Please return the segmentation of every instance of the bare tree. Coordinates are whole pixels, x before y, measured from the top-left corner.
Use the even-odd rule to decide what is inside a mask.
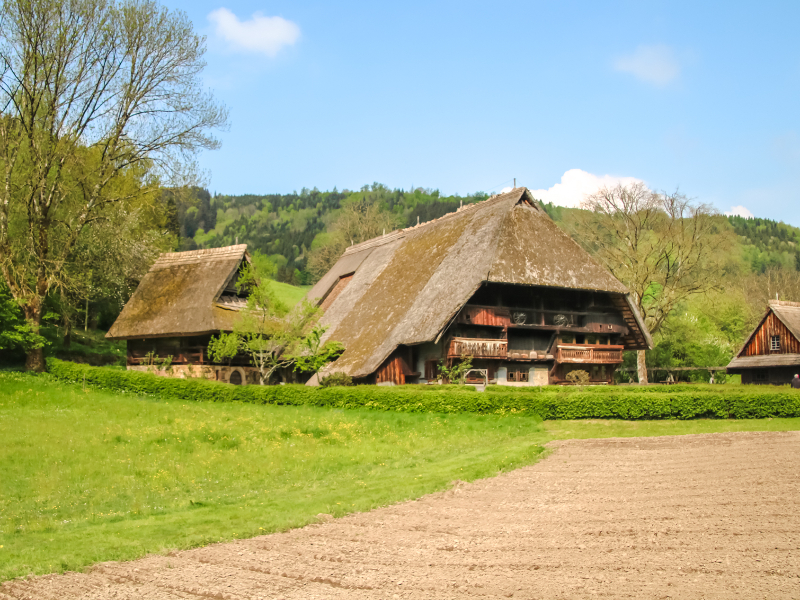
[[[708,205],[694,204],[684,195],[677,192],[671,194],[651,192],[641,182],[626,186],[620,185],[613,188],[604,188],[587,198],[571,220],[577,238],[597,257],[631,290],[646,324],[652,333],[657,332],[676,305],[690,297],[718,287],[730,262],[732,238],[728,224]],[[646,384],[647,374],[644,351],[639,351],[637,362],[639,381]]]
[[[117,183],[134,171],[143,172],[145,187],[177,176],[199,150],[219,145],[209,132],[224,125],[228,115],[199,84],[206,41],[195,33],[185,13],[171,12],[148,0],[3,0],[0,11],[0,272],[31,325],[38,333],[45,296],[57,286],[69,286],[76,249],[91,228],[103,226],[110,208],[137,199],[143,191]],[[27,369],[44,370],[43,351],[39,348],[27,353]]]

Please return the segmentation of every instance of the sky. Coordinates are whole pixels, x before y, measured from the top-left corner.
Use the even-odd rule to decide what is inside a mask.
[[[230,128],[217,134],[223,147],[199,156],[212,194],[287,193],[303,188],[356,189],[376,181],[393,188],[433,188],[444,194],[496,193],[513,183],[533,189],[537,198],[573,207],[601,186],[640,180],[655,191],[679,192],[724,212],[775,219],[800,226],[800,85],[800,2],[567,2],[415,2],[339,2],[223,0],[165,0],[166,7],[186,11],[198,33],[208,36],[204,83],[230,111]]]

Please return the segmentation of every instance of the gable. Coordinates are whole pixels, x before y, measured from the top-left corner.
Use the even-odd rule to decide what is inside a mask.
[[[750,356],[776,355],[781,354],[800,353],[800,343],[795,335],[779,317],[773,308],[770,308],[765,316],[747,341],[738,355],[739,357]],[[780,350],[771,350],[771,340],[772,336],[778,336],[780,340]]]

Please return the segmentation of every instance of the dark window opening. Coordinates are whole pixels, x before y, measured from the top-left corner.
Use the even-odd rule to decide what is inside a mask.
[[[753,380],[756,381],[762,382],[767,381],[767,370],[754,370],[753,373]]]

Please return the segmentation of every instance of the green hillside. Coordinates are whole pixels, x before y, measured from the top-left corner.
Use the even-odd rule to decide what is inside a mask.
[[[300,302],[305,296],[311,286],[296,286],[282,282],[274,281],[272,285],[278,299],[283,302],[288,306],[293,306]]]

